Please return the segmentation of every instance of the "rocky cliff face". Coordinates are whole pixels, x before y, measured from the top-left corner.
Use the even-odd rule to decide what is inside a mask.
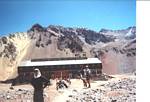
[[[0,38],[0,58],[1,68],[0,70],[6,70],[4,71],[0,71],[0,74],[3,75],[0,79],[1,80],[6,79],[12,76],[16,76],[17,66],[22,60],[29,60],[35,58],[42,58],[63,57],[80,57],[84,56],[91,57],[97,57],[101,59],[103,63],[103,71],[110,74],[121,73],[131,72],[135,71],[136,41],[136,28],[134,27],[130,27],[126,29],[122,30],[115,30],[117,31],[102,29],[101,28],[100,32],[96,32],[88,29],[82,28],[72,28],[59,26],[55,26],[51,25],[47,27],[43,27],[39,24],[35,24],[25,33],[19,33],[11,34],[7,37],[4,37]]]
[[[35,50],[35,54],[37,55],[31,54],[33,55],[29,54],[30,59],[31,58],[40,57],[46,57],[44,56],[51,57],[64,57],[68,56],[73,57],[82,53],[86,53],[88,57],[91,57],[90,51],[90,47],[97,44],[98,43],[105,43],[110,42],[115,40],[115,37],[107,35],[105,35],[95,32],[94,31],[81,28],[65,28],[61,26],[53,26],[51,25],[46,28],[45,28],[38,24],[36,24],[32,26],[32,28],[28,31],[28,35],[33,42],[32,47],[32,51]],[[41,51],[42,49],[47,53],[43,53],[42,55]],[[38,53],[40,50],[40,54]],[[45,50],[46,49],[48,50]]]
[[[17,77],[17,67],[20,62],[26,54],[26,50],[27,51],[30,44],[30,40],[27,35],[27,33],[16,33],[12,34],[8,35],[10,36],[5,37],[1,37],[0,40],[0,80],[4,80],[15,77],[16,75]]]
[[[101,29],[99,33],[106,35],[112,35],[116,37],[117,38],[119,38],[115,40],[123,39],[127,39],[127,40],[136,38],[136,27],[134,26],[132,27],[128,27],[127,29],[117,30]]]

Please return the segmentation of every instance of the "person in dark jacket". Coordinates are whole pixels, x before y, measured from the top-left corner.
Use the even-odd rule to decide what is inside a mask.
[[[48,86],[49,82],[49,80],[41,75],[41,74],[40,70],[36,68],[35,70],[34,68],[34,76],[31,81],[31,85],[33,86],[34,90],[34,94],[33,101],[36,102],[44,102],[43,92],[44,88]]]

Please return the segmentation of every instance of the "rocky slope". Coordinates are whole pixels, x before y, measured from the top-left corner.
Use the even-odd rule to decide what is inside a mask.
[[[17,67],[19,64],[21,60],[22,60],[26,53],[30,44],[30,41],[32,41],[28,38],[27,33],[17,33],[13,34],[8,35],[10,36],[0,38],[0,80],[4,80],[18,76],[17,75]]]
[[[115,36],[119,39],[125,39],[123,38],[128,39],[134,39],[136,36],[136,27],[134,26],[132,27],[128,27],[127,29],[119,30],[113,30],[105,29],[101,29],[99,33],[106,35],[111,35]]]
[[[91,51],[95,54],[95,56],[101,57],[100,58],[103,64],[103,72],[107,73],[108,74],[124,73],[128,73],[135,72],[136,68],[135,70],[136,64],[136,39],[131,39],[133,40],[123,41],[116,42],[112,42],[108,44],[107,44],[100,48],[95,48]]]
[[[58,26],[51,25],[47,27],[43,27],[38,24],[34,24],[27,32],[23,33],[19,33],[11,34],[7,37],[1,37],[0,40],[0,62],[1,66],[0,71],[0,76],[1,74],[0,80],[4,80],[10,78],[17,75],[17,72],[16,74],[18,64],[23,60],[28,60],[38,58],[69,57],[80,57],[84,56],[91,57],[97,57],[101,59],[103,63],[103,71],[110,74],[123,73],[134,72],[135,70],[136,48],[136,27],[130,27],[126,29],[122,30],[111,30],[101,29],[100,32],[96,32],[85,28],[74,28]]]

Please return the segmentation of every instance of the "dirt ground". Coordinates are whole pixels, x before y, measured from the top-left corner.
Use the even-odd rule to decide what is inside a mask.
[[[68,89],[64,89],[56,90],[56,80],[52,80],[51,83],[52,81],[52,85],[47,87],[44,91],[45,94],[46,92],[45,97],[45,102],[66,102],[66,100],[71,91],[69,90],[76,90],[80,91],[81,90],[84,88],[83,85],[82,80],[78,79],[71,79],[71,84]],[[101,81],[99,80],[95,81],[91,81],[91,89],[101,88],[100,85],[110,82],[119,80],[123,78],[128,77],[127,75],[114,75],[113,77],[115,78],[110,79],[107,81]],[[1,98],[0,97],[0,102],[32,102],[32,100],[25,100],[20,97],[15,99],[9,100],[5,100]],[[33,87],[29,84],[25,85],[22,85],[14,86],[14,90],[23,89],[29,90],[33,90]],[[0,86],[0,90],[1,92],[5,91],[5,92],[8,91],[14,91],[10,89],[10,84],[2,84],[1,82]],[[0,94],[1,95],[3,93],[0,93]]]

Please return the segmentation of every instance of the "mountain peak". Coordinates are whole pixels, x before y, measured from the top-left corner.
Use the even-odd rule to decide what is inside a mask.
[[[42,31],[46,29],[39,24],[37,23],[33,25],[29,31],[33,31],[37,30],[38,31]]]

